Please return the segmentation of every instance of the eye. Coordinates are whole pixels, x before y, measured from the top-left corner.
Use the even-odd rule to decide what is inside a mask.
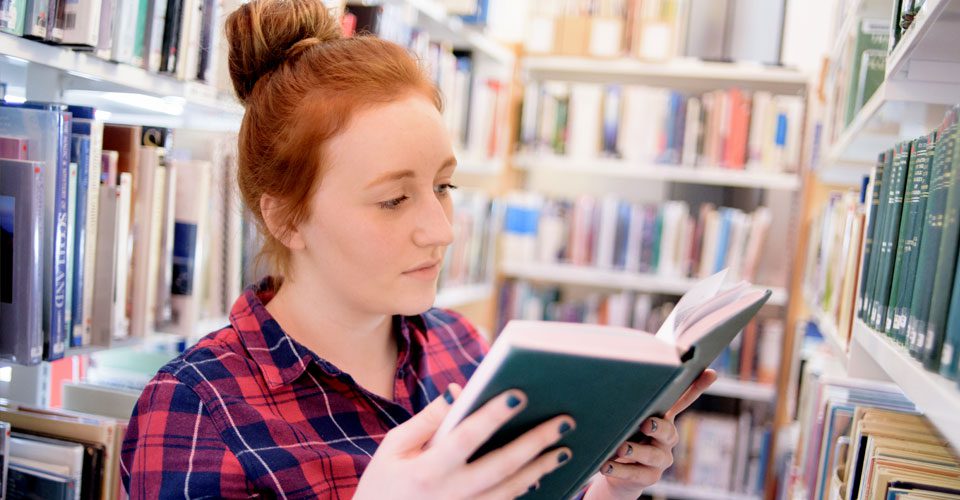
[[[397,209],[401,204],[410,197],[403,195],[399,197],[379,203],[379,207],[382,209],[391,210]]]
[[[449,193],[449,191],[457,189],[457,186],[449,183],[444,183],[435,187],[435,193],[439,196],[447,196]]]

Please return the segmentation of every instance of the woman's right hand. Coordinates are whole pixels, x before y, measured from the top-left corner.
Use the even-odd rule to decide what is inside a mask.
[[[576,425],[570,416],[559,416],[544,422],[503,447],[495,450],[468,464],[467,460],[502,426],[526,407],[526,397],[521,391],[511,390],[497,396],[461,422],[447,435],[435,441],[425,449],[449,411],[454,397],[460,392],[460,387],[452,384],[443,397],[439,397],[412,418],[388,432],[361,477],[354,499],[359,500],[387,498],[494,499],[513,498],[525,494],[537,485],[540,478],[568,462],[572,455],[570,448],[558,448],[543,454],[545,449],[554,444]]]

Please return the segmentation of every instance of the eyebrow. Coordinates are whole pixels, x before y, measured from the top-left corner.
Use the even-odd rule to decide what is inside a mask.
[[[366,187],[368,188],[387,182],[400,180],[414,177],[417,175],[413,170],[407,169],[384,173],[368,183]],[[456,165],[457,161],[455,157],[451,156],[443,162],[438,170],[442,170]]]

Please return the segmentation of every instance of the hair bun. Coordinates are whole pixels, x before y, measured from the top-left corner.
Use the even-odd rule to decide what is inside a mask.
[[[302,54],[305,50],[342,37],[339,21],[329,13],[322,0],[254,0],[241,6],[227,18],[225,28],[229,46],[228,64],[233,85],[239,99],[245,103],[259,78],[280,66],[284,61]]]

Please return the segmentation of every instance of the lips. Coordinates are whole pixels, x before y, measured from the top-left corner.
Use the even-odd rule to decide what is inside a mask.
[[[404,270],[404,274],[414,273],[431,270],[439,266],[442,261],[438,259],[419,264],[416,266],[405,271]]]

